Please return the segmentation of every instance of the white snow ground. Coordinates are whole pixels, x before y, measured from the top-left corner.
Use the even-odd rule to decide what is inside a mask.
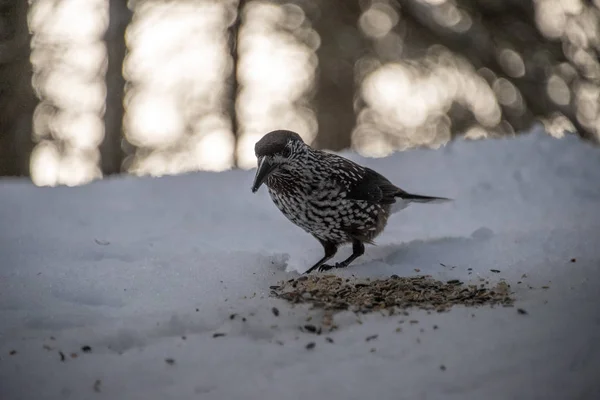
[[[570,136],[559,140],[537,132],[511,139],[455,142],[440,150],[412,150],[379,160],[348,156],[382,172],[407,191],[455,198],[450,205],[412,205],[392,218],[377,247],[368,246],[366,254],[340,275],[380,276],[430,274],[439,279],[507,279],[516,293],[516,308],[455,308],[443,314],[412,311],[410,318],[420,323],[398,325],[400,317],[366,316],[360,325],[354,316],[345,313],[335,318],[341,329],[329,335],[335,342],[298,330],[310,312],[268,297],[270,284],[296,276],[322,255],[319,243],[287,221],[272,204],[264,188],[255,196],[249,191],[254,172],[197,173],[160,179],[128,177],[105,179],[82,187],[37,188],[23,180],[0,180],[0,399],[340,399],[600,399],[600,238],[600,150]],[[270,310],[274,305],[282,312],[277,318]],[[304,348],[309,341],[317,343],[313,351]],[[81,346],[91,346],[91,352],[81,352]],[[368,342],[364,338],[376,334],[378,338]],[[338,259],[350,254],[346,248]]]

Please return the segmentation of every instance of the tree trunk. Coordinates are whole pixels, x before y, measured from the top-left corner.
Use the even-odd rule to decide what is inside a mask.
[[[233,164],[234,167],[238,167],[237,144],[240,132],[239,131],[239,124],[236,107],[236,103],[239,92],[238,71],[239,58],[238,51],[239,32],[242,22],[242,14],[246,1],[244,0],[239,0],[237,8],[237,13],[235,21],[229,29],[229,49],[232,60],[232,70],[231,75],[229,78],[230,91],[229,106],[229,114],[231,121],[231,127],[236,143],[234,147]]]
[[[354,98],[357,88],[355,84],[354,69],[355,62],[360,59],[369,44],[356,25],[362,12],[358,0],[349,0],[341,2],[335,2],[324,0],[319,2],[321,12],[318,20],[314,21],[314,26],[321,39],[321,44],[317,52],[319,63],[316,100],[317,116],[319,132],[314,145],[319,148],[334,150],[340,150],[350,147],[352,131],[355,125],[356,117],[354,107]]]
[[[104,118],[105,126],[104,138],[100,146],[101,162],[101,170],[104,175],[116,174],[120,172],[123,160],[125,155],[121,145],[123,136],[123,123],[124,109],[123,100],[125,84],[125,80],[122,73],[124,60],[126,55],[125,31],[132,18],[132,12],[128,9],[126,0],[109,0],[109,25],[105,36],[108,58],[108,66],[106,76],[106,109]]]
[[[36,100],[31,84],[32,74],[32,67],[29,59],[30,53],[30,36],[27,23],[27,14],[29,6],[27,1],[1,1],[0,6],[0,176],[29,176],[29,158],[33,148],[32,133],[32,118]]]

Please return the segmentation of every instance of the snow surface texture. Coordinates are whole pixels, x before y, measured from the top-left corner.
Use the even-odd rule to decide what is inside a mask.
[[[351,267],[336,274],[376,277],[427,274],[441,280],[456,279],[478,283],[481,276],[493,283],[504,277],[518,298],[515,308],[455,308],[444,314],[411,311],[410,319],[419,323],[398,325],[399,317],[361,316],[362,324],[349,312],[335,317],[339,329],[326,338],[297,330],[315,312],[268,297],[270,284],[297,276],[323,255],[319,243],[283,218],[263,188],[254,196],[250,190],[254,171],[191,174],[160,178],[117,177],[74,188],[37,188],[23,180],[0,180],[0,399],[189,399],[566,399],[600,399],[600,306],[597,298],[600,281],[600,150],[570,136],[559,140],[538,132],[511,139],[454,142],[439,150],[412,150],[384,159],[363,159],[354,154],[345,155],[379,171],[407,191],[454,198],[448,205],[413,205],[392,217],[384,234]],[[335,259],[342,260],[351,252],[346,247]],[[308,342],[317,344],[312,350],[305,349]]]

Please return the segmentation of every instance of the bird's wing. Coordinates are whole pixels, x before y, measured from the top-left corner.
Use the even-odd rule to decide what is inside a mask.
[[[337,181],[340,185],[347,189],[347,199],[362,200],[379,204],[392,204],[397,201],[395,197],[403,191],[394,185],[386,178],[372,169],[361,166],[343,157],[335,156],[331,161],[336,172],[333,175],[333,179]]]
[[[396,202],[396,196],[403,191],[394,185],[386,178],[380,174],[368,168],[364,168],[364,173],[361,180],[352,185],[347,197],[357,200],[364,200],[380,204],[392,204]]]

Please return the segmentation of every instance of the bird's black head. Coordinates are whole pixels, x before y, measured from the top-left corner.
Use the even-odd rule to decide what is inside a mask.
[[[296,133],[292,131],[282,130],[277,130],[268,133],[259,140],[255,145],[255,153],[258,159],[265,156],[287,155],[288,157],[291,149],[293,142],[299,142],[303,143],[302,138]]]
[[[298,153],[300,149],[304,148],[304,143],[301,137],[295,132],[284,130],[277,130],[268,133],[259,140],[255,146],[255,152],[258,163],[257,171],[252,188],[252,192],[256,192],[269,176],[279,168],[293,159],[294,155]]]

